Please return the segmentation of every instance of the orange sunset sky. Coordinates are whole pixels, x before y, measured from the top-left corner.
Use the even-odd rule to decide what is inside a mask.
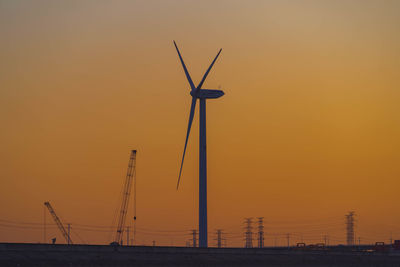
[[[104,244],[111,241],[109,229],[115,213],[131,149],[137,149],[137,244],[184,245],[190,237],[189,230],[198,226],[198,109],[195,116],[179,191],[176,186],[185,137],[191,99],[188,85],[172,41],[176,39],[194,81],[198,83],[219,48],[223,50],[203,88],[224,89],[225,97],[207,102],[209,244],[214,245],[215,229],[223,229],[229,246],[243,246],[243,221],[245,217],[265,217],[265,245],[286,245],[286,232],[291,234],[291,242],[320,243],[326,234],[332,244],[345,244],[344,215],[353,209],[356,213],[356,236],[363,244],[400,238],[399,188],[400,184],[400,1],[305,1],[11,1],[0,1],[0,242],[44,242],[42,226],[45,211],[47,224],[46,243],[56,236],[58,244],[65,242],[42,203],[49,200],[65,223],[72,223],[74,243]],[[132,225],[132,204],[127,219]]]

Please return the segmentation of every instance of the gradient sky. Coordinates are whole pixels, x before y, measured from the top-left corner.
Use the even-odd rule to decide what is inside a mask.
[[[197,228],[198,186],[198,121],[196,117],[190,138],[180,190],[175,189],[186,131],[190,102],[189,88],[172,42],[177,41],[193,79],[198,82],[219,48],[224,48],[204,87],[225,90],[224,98],[209,101],[207,106],[209,235],[212,246],[215,228],[229,233],[227,245],[242,245],[243,218],[265,216],[266,245],[285,244],[284,233],[293,233],[292,242],[320,242],[323,235],[329,235],[332,243],[345,243],[344,214],[353,209],[357,215],[356,235],[363,242],[388,241],[392,232],[394,239],[400,239],[400,216],[398,200],[400,169],[400,1],[394,1],[137,1],[0,1],[0,203],[0,242],[44,242],[41,227],[44,212],[43,201],[50,201],[65,223],[69,222],[83,240],[90,243],[105,243],[111,240],[106,228],[92,228],[111,224],[126,171],[130,150],[137,149],[137,188],[138,244],[185,245],[190,229]],[[55,236],[62,242],[62,238],[56,228],[50,225],[47,231],[47,240]],[[47,223],[53,222],[47,213]]]

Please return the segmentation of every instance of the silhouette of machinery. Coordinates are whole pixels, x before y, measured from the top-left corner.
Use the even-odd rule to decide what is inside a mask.
[[[60,231],[68,244],[73,244],[72,240],[71,240],[70,236],[66,230],[58,216],[56,214],[53,208],[49,202],[44,202],[44,204],[48,209],[54,220]],[[56,239],[54,237],[53,244],[54,244]]]
[[[131,192],[132,182],[135,184],[136,182],[136,154],[137,150],[132,150],[130,156],[125,182],[123,187],[122,196],[122,200],[120,204],[119,212],[119,216],[118,220],[117,229],[114,240],[110,245],[122,245],[122,239],[128,207],[129,201],[129,197]],[[136,218],[136,192],[134,192],[134,237],[135,239],[135,234],[136,226],[135,228]],[[136,191],[136,186],[134,186],[134,190]],[[128,245],[129,240],[127,240]]]

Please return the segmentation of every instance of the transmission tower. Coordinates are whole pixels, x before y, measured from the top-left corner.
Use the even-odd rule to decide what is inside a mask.
[[[258,217],[258,246],[259,248],[263,248],[264,246],[264,226],[263,217]]]
[[[217,240],[217,247],[220,248],[223,246],[222,244],[222,240],[223,242],[224,238],[222,238],[223,233],[221,229],[217,229],[216,232],[216,236],[215,240]]]
[[[197,230],[195,229],[193,229],[191,234],[192,234],[192,247],[197,247]]]
[[[252,218],[245,218],[245,248],[251,248],[253,247],[253,243],[252,236],[253,235],[252,230],[253,229],[252,224]]]
[[[347,245],[349,246],[353,246],[354,244],[354,223],[355,222],[354,217],[355,213],[356,212],[352,211],[345,215],[346,221],[346,235]]]
[[[328,235],[324,235],[324,243],[325,247],[329,246],[329,236]]]

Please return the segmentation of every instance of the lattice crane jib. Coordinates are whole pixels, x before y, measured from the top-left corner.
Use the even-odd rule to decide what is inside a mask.
[[[72,240],[71,239],[61,221],[57,215],[56,214],[53,208],[49,202],[44,202],[44,205],[47,207],[55,222],[60,231],[68,244],[73,244]]]
[[[130,156],[126,177],[122,193],[122,202],[121,202],[119,215],[117,229],[115,237],[114,242],[120,244],[122,243],[122,237],[125,224],[126,215],[127,213],[131,190],[132,185],[132,181],[135,179],[136,171],[136,150],[132,150]]]

